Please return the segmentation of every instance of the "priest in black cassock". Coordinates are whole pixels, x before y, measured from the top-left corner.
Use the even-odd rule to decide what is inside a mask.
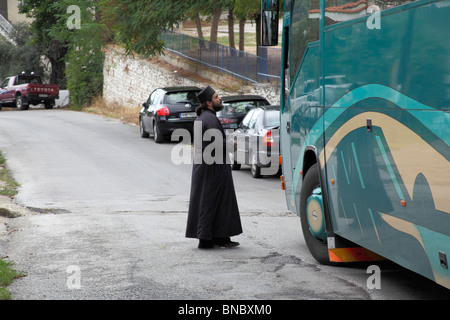
[[[230,165],[226,163],[226,146],[225,133],[220,122],[216,116],[216,112],[223,109],[221,97],[208,85],[198,95],[201,105],[196,109],[197,117],[195,121],[197,127],[201,127],[201,138],[195,135],[200,134],[200,130],[194,130],[194,161],[192,174],[189,209],[187,222],[186,237],[199,239],[198,248],[204,249],[222,247],[230,248],[238,246],[239,242],[231,241],[230,237],[242,234],[242,229],[239,212]],[[205,132],[210,129],[214,129],[209,131],[215,139],[205,138]],[[216,151],[222,152],[222,157],[214,158]],[[211,157],[216,160],[211,162]]]

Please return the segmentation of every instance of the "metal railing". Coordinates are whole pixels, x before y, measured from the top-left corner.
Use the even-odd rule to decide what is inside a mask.
[[[13,28],[12,24],[1,14],[0,15],[0,34],[1,34],[7,39],[11,41],[13,41],[12,40],[9,35]]]
[[[245,52],[234,49],[230,47],[204,40],[181,33],[172,31],[164,31],[159,38],[164,41],[166,50],[177,54],[212,68],[236,77],[247,82],[280,82],[280,50],[274,50],[264,47],[260,47],[260,51],[262,52],[262,56],[258,56]]]

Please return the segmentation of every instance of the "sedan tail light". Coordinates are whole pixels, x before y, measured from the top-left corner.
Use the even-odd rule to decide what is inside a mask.
[[[228,124],[237,123],[237,119],[231,118],[219,118],[220,123],[224,124]]]
[[[162,116],[169,116],[170,114],[169,108],[166,106],[164,106],[160,108],[156,111],[157,115]]]
[[[271,130],[269,130],[264,134],[262,142],[263,146],[270,147],[272,147],[274,143],[273,136],[272,138]]]

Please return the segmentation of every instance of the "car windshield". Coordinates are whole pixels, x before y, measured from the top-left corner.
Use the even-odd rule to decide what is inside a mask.
[[[272,110],[274,111],[267,111],[265,112],[264,121],[264,126],[266,127],[270,127],[279,126],[280,124],[280,112],[276,110]]]
[[[240,115],[238,114],[244,115],[251,109],[261,106],[268,105],[267,101],[261,100],[251,100],[249,101],[241,101],[229,102],[223,103],[224,107],[224,110],[223,108],[225,114],[233,114]]]
[[[199,101],[197,97],[197,93],[200,91],[185,91],[183,92],[168,92],[166,98],[166,103],[170,104],[181,103],[199,103]]]

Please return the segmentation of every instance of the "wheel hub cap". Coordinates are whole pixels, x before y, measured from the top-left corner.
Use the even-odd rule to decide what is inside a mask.
[[[326,239],[325,227],[323,209],[323,203],[321,191],[320,187],[314,190],[311,195],[308,199],[306,208],[308,225],[311,232],[316,238],[324,242]]]

